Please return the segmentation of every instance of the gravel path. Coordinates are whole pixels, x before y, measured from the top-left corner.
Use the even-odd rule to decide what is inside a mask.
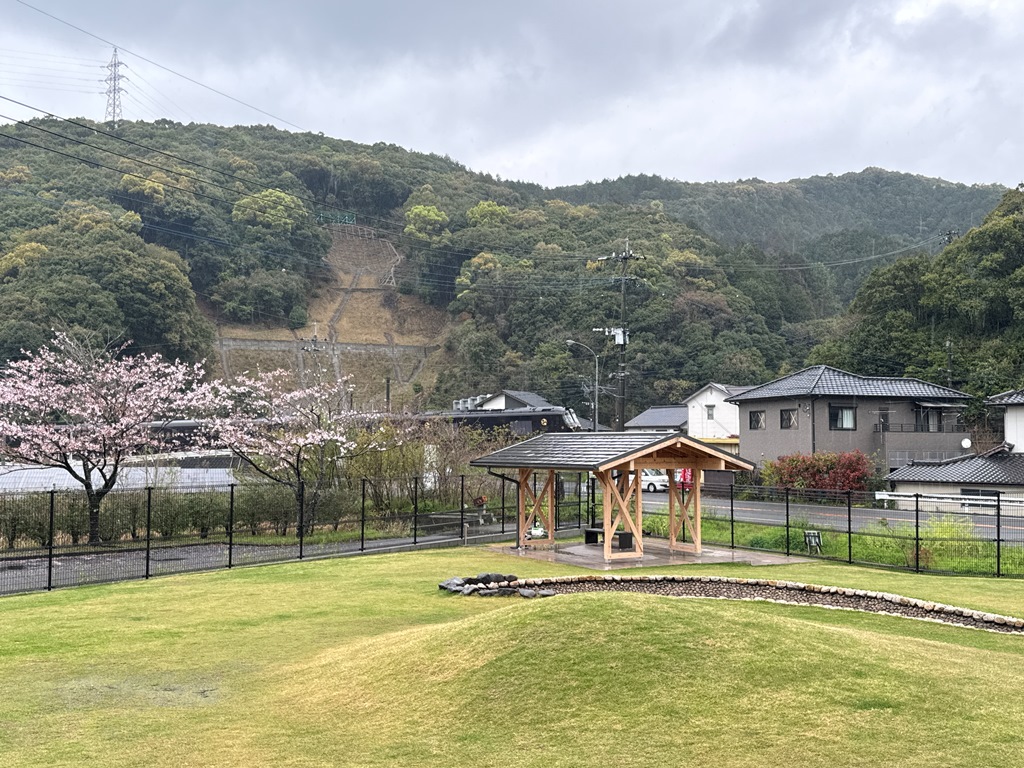
[[[466,585],[459,590],[442,587],[465,594],[518,594],[528,597],[603,591],[624,591],[675,597],[710,598],[790,603],[880,613],[1007,633],[1024,634],[1024,619],[1000,615],[887,593],[789,581],[699,576],[640,576],[589,575],[517,580],[513,577],[471,585],[476,579],[464,580]]]

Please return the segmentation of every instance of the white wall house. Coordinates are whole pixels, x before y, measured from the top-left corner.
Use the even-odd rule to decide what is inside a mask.
[[[722,384],[711,382],[686,399],[684,403],[688,409],[689,435],[701,440],[709,439],[738,438],[739,432],[739,406],[725,401],[726,398],[746,391],[751,388]]]

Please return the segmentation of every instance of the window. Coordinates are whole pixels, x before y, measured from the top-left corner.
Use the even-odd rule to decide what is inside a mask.
[[[758,411],[753,411],[749,412],[749,430],[764,430],[766,427],[765,411],[762,410]]]
[[[856,430],[856,407],[845,405],[829,405],[829,426],[830,430]]]
[[[714,417],[715,405],[706,405],[706,417],[708,421],[713,421]]]
[[[798,414],[797,409],[784,409],[780,411],[780,428],[786,430],[797,429],[798,425],[797,413]]]

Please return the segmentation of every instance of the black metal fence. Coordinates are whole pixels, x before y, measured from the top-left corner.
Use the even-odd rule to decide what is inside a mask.
[[[517,494],[516,483],[491,476],[452,476],[427,478],[357,479],[324,489],[294,488],[272,483],[248,482],[218,487],[132,489],[111,491],[97,510],[91,511],[82,490],[57,490],[40,493],[0,494],[0,594],[23,592],[273,562],[407,548],[449,545],[517,536]],[[594,493],[584,474],[560,475],[556,500],[556,530],[577,529],[585,524]]]
[[[770,488],[751,486],[704,487],[702,498],[702,543],[814,557],[837,561],[934,573],[1024,577],[1024,499],[999,494],[988,496],[950,496]],[[656,536],[668,530],[666,513],[645,510],[644,530]]]
[[[458,475],[441,478],[358,479],[319,491],[251,481],[222,487],[116,489],[92,512],[81,490],[0,495],[0,594],[14,593],[308,558],[516,538],[518,491],[511,479]],[[964,497],[886,494],[704,485],[702,497],[702,538],[705,543],[922,572],[1024,577],[1024,499],[1001,495]],[[595,523],[599,499],[593,479],[577,473],[559,475],[556,491],[555,530],[577,530]],[[667,505],[662,494],[645,493],[644,534],[656,537],[668,534]]]

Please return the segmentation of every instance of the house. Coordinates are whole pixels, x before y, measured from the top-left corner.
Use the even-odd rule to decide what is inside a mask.
[[[625,432],[678,432],[687,433],[688,423],[688,408],[684,405],[661,405],[653,406],[625,424]]]
[[[730,396],[726,400],[739,406],[741,454],[760,463],[786,455],[859,450],[873,458],[880,471],[892,471],[913,461],[951,459],[966,452],[961,443],[968,431],[960,415],[970,397],[966,393],[913,378],[863,376],[822,365],[817,365]]]
[[[704,442],[715,445],[735,455],[739,454],[739,407],[734,403],[728,402],[726,398],[746,392],[752,387],[728,385],[711,382],[703,387],[688,398],[682,403],[688,408],[688,425],[687,434]]]
[[[455,400],[451,411],[425,413],[420,417],[426,419],[447,419],[456,424],[464,424],[484,429],[506,427],[514,434],[527,435],[539,432],[575,432],[581,430],[581,424],[572,409],[556,406],[535,393],[515,390],[503,390],[496,394],[489,394]]]
[[[1002,393],[986,399],[986,405],[1003,409],[1004,443],[977,454],[971,451],[961,456],[941,461],[915,461],[889,474],[887,478],[894,494],[925,494],[933,496],[992,498],[1003,495],[1024,498],[1024,389]],[[969,441],[962,444],[969,447]]]

